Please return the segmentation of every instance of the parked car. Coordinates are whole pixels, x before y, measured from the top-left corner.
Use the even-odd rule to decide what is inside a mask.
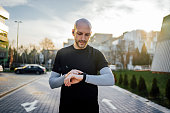
[[[3,68],[1,64],[0,66],[0,72],[4,71],[3,70]]]
[[[116,65],[109,65],[110,69],[113,71],[117,70],[116,69]]]
[[[46,73],[46,71],[45,67],[43,67],[37,64],[28,64],[22,67],[18,67],[14,69],[14,71],[16,74],[25,73],[29,73],[42,74]]]

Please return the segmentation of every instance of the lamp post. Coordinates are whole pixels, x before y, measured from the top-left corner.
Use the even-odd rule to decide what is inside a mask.
[[[19,23],[22,23],[22,21],[13,21],[16,22],[18,24],[17,27],[17,64],[18,62],[18,41],[19,29]]]
[[[18,40],[19,28],[19,23],[22,23],[22,21],[13,21],[16,22],[18,24],[17,29],[17,52],[18,50]]]

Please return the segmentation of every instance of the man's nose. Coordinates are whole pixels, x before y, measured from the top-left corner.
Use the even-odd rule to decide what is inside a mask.
[[[86,38],[85,34],[82,35],[82,40],[85,40]]]

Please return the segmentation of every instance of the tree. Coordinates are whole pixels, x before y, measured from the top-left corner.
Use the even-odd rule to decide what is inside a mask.
[[[145,45],[145,42],[142,47],[141,54],[141,58],[140,62],[141,60],[140,65],[149,65],[150,63],[150,57],[147,51],[147,49]]]
[[[147,97],[148,95],[147,87],[146,86],[144,78],[140,76],[138,87],[138,89],[141,95]]]
[[[165,90],[166,96],[170,102],[170,79],[168,79],[166,86],[166,92]]]
[[[115,82],[116,85],[117,83],[117,77],[116,73],[113,73]]]
[[[117,50],[116,55],[118,59],[122,65],[122,68],[125,69],[126,68],[125,65],[125,56],[126,58],[125,51],[125,40],[121,40],[119,44],[117,45],[116,46]]]
[[[154,98],[159,97],[160,93],[159,88],[157,85],[157,81],[156,78],[154,78],[152,83],[152,87],[150,92],[150,96]]]
[[[145,43],[144,43],[142,47],[141,54],[142,54],[146,55],[147,53],[147,49]]]
[[[31,64],[36,64],[37,62],[37,52],[36,48],[33,48],[29,54],[30,57],[29,58]]]
[[[130,87],[133,89],[136,89],[137,87],[137,83],[135,75],[133,75],[130,83]]]
[[[53,43],[51,39],[50,41],[50,39],[46,37],[47,38],[44,38],[40,43],[40,47],[41,45],[43,49],[46,50],[51,50],[55,49],[54,43]]]
[[[17,55],[18,57],[18,53],[16,49],[17,48],[13,48],[13,61],[14,65],[13,63],[14,67],[16,66],[17,68],[18,64],[18,60]]]
[[[122,75],[121,73],[119,79],[119,84],[121,85],[123,80]]]
[[[11,69],[13,61],[13,50],[11,46],[10,45],[8,51],[9,63],[9,68]]]
[[[124,76],[123,85],[126,87],[128,87],[128,78],[126,73]]]
[[[135,51],[133,54],[132,64],[135,65],[139,65],[140,63],[140,56],[139,49],[137,47]]]
[[[126,55],[126,65],[129,64],[130,55],[129,48],[128,51]]]

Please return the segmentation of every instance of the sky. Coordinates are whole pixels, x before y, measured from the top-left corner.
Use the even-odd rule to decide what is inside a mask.
[[[9,12],[10,16],[9,20],[6,20],[6,25],[9,27],[8,38],[11,44],[13,41],[13,45],[16,45],[17,33],[17,24],[13,21],[23,21],[19,25],[19,45],[23,45],[25,46],[31,44],[39,45],[39,43],[46,37],[50,39],[54,42],[56,48],[60,48],[63,47],[63,42],[67,42],[67,38],[73,38],[72,34],[72,30],[74,26],[74,24],[77,19],[84,18],[88,19],[92,25],[92,35],[95,33],[106,33],[113,34],[113,38],[121,35],[125,32],[140,29],[144,30],[148,32],[152,30],[156,31],[160,31],[162,23],[164,17],[170,14],[170,0],[0,0],[0,5]]]

